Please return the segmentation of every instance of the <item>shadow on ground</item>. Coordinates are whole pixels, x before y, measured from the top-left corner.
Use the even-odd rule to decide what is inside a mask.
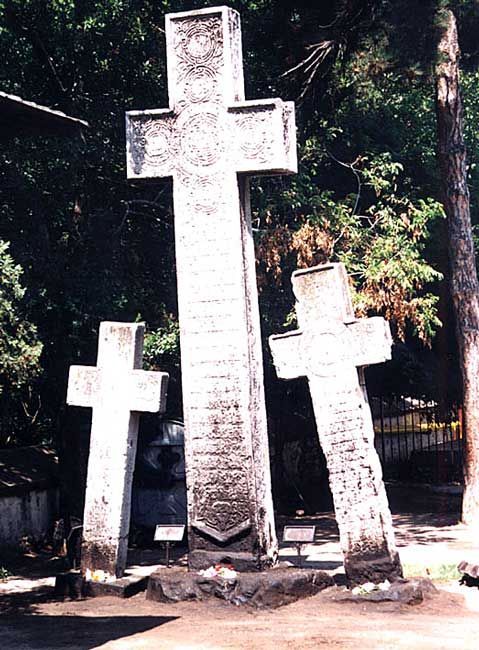
[[[398,546],[406,546],[410,544],[423,545],[442,543],[450,543],[454,544],[458,541],[456,537],[450,529],[458,524],[458,518],[453,516],[438,516],[433,513],[426,513],[421,515],[415,514],[409,514],[393,515],[393,521],[395,529],[396,541]]]
[[[58,650],[62,649],[77,650],[90,650],[98,647],[110,641],[121,639],[156,628],[178,618],[178,617],[144,616],[113,616],[109,617],[81,616],[61,616],[39,615],[29,615],[12,617],[4,616],[1,620],[1,644],[2,650],[20,649],[25,650]]]
[[[5,615],[34,614],[36,610],[37,605],[44,603],[58,600],[55,596],[51,587],[46,588],[42,587],[38,588],[33,588],[26,592],[14,593],[9,593],[0,596],[0,615],[2,615],[2,622]]]

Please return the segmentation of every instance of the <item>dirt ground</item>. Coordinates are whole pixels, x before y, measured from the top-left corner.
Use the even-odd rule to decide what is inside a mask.
[[[16,590],[14,577],[0,585],[0,650],[86,650],[104,648],[119,650],[217,650],[229,649],[254,650],[300,650],[319,647],[332,648],[422,650],[477,650],[479,646],[479,588],[458,585],[458,579],[435,583],[439,591],[420,604],[339,602],[335,599],[343,588],[335,587],[287,606],[272,611],[255,611],[216,600],[173,604],[162,604],[145,600],[143,593],[129,599],[108,597],[76,601],[55,602],[52,595],[52,575],[56,572],[49,561],[36,557],[23,557],[22,564],[13,570],[21,579],[21,589]],[[475,536],[471,539],[457,522],[459,504],[456,498],[420,495],[417,490],[403,494],[397,491],[390,495],[398,544],[403,564],[423,569],[457,566],[458,559],[477,558],[479,553],[478,541]],[[324,570],[341,571],[341,557],[333,514],[319,515],[311,522],[317,524],[317,538],[314,546],[309,550],[306,565]],[[294,551],[282,548],[283,559],[294,560]]]
[[[336,602],[334,598],[340,588],[334,587],[314,596],[273,611],[253,611],[217,601],[164,604],[146,601],[143,593],[126,600],[109,597],[69,602],[41,602],[44,596],[26,598],[19,594],[3,600],[4,613],[0,617],[0,647],[4,650],[84,650],[98,648],[121,650],[170,650],[269,649],[347,648],[429,650],[476,650],[479,646],[479,613],[468,610],[463,596],[442,590],[419,605],[400,605],[396,603],[364,603]]]

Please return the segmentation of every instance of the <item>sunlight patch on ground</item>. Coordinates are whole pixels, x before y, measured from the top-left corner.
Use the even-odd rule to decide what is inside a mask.
[[[31,580],[20,578],[12,578],[2,582],[0,582],[0,595],[3,593],[7,594],[29,592],[44,587],[54,587],[55,583],[55,577],[50,577]]]

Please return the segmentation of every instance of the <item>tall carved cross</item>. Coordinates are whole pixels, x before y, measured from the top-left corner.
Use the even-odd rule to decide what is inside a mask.
[[[278,377],[288,379],[304,376],[308,377],[320,443],[326,458],[347,576],[353,583],[376,582],[401,575],[401,567],[395,545],[391,517],[382,477],[380,462],[374,446],[374,430],[363,377],[364,366],[383,362],[390,358],[391,338],[388,324],[383,318],[355,319],[349,292],[347,275],[343,264],[330,264],[294,272],[292,278],[298,323],[301,329],[281,335],[271,336],[269,340]]]
[[[206,566],[226,556],[245,566],[269,564],[276,554],[263,384],[262,354],[247,174],[296,172],[294,104],[278,100],[244,101],[240,23],[238,13],[226,7],[217,7],[166,16],[166,34],[170,109],[131,111],[126,116],[128,177],[134,179],[173,176],[177,275],[181,345],[189,524],[189,563],[192,568]]]
[[[102,322],[100,326],[97,363],[97,367],[83,366],[70,366],[67,403],[71,405],[93,408],[84,515],[81,560],[82,568],[93,570],[101,569],[112,575],[122,577],[126,565],[127,547],[130,517],[131,489],[135,460],[139,419],[139,412],[156,412],[165,410],[168,373],[142,371],[143,339],[144,326],[140,324]]]

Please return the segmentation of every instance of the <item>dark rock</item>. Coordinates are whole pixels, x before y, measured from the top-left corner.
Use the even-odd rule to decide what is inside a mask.
[[[320,571],[301,569],[273,569],[260,575],[252,574],[241,575],[231,600],[236,604],[247,603],[257,608],[268,607],[272,608],[281,606],[302,598],[314,595],[323,589],[333,584],[333,579],[327,574]]]
[[[353,553],[346,552],[344,556],[344,565],[348,583],[352,586],[364,584],[367,582],[372,582],[377,585],[387,579],[391,582],[403,578],[402,569],[399,558],[397,553],[392,554],[386,553],[382,555],[376,555],[366,559],[363,554]]]
[[[193,599],[203,600],[214,596],[237,605],[246,604],[256,608],[271,607],[279,607],[304,597],[310,596],[333,584],[332,577],[322,571],[292,568],[271,569],[264,572],[238,573],[236,579],[209,578],[181,569],[161,569],[150,575],[146,598],[162,602],[174,602]]]
[[[83,586],[84,578],[80,571],[67,571],[69,572],[59,573],[56,577],[55,582],[54,593],[56,597],[61,598],[68,597],[74,599],[80,599],[83,594]]]
[[[412,605],[421,603],[426,598],[438,592],[436,588],[431,580],[427,578],[413,578],[408,580],[402,579],[393,582],[389,588],[385,590],[376,590],[369,593],[353,595],[351,591],[343,592],[335,596],[335,600],[345,601],[362,602],[366,601],[377,602],[392,601]]]
[[[190,573],[185,569],[175,568],[169,569],[160,569],[151,574],[149,579],[147,588],[146,599],[161,602],[176,602],[195,599],[202,600],[204,594],[197,583],[198,575],[194,573]]]

